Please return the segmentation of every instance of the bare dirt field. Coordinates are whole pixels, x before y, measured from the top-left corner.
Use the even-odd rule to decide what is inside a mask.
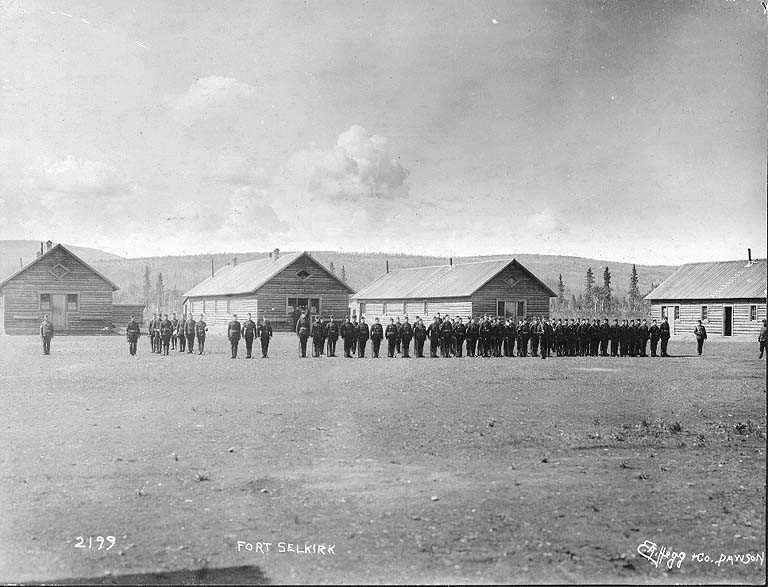
[[[329,359],[297,358],[295,336],[276,335],[270,359],[231,360],[226,339],[209,338],[207,355],[151,355],[144,336],[137,357],[130,357],[123,336],[54,338],[51,356],[43,356],[37,337],[0,337],[0,390],[3,404],[0,443],[0,582],[100,580],[114,583],[156,580],[271,583],[676,582],[765,582],[766,362],[757,360],[757,343],[708,341],[703,358],[695,355],[695,342],[671,342],[671,358]],[[686,556],[655,566],[650,542]],[[114,536],[114,547],[99,549],[98,536]],[[289,543],[312,552],[287,552]]]

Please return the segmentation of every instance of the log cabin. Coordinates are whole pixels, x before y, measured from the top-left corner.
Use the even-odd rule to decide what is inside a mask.
[[[211,334],[226,334],[227,326],[234,313],[242,323],[250,312],[253,320],[258,322],[263,316],[267,317],[276,331],[293,331],[301,311],[306,310],[312,316],[320,315],[326,318],[333,315],[336,320],[348,314],[349,295],[355,292],[352,288],[305,251],[285,254],[276,249],[266,258],[240,263],[234,258],[231,264],[212,272],[213,274],[183,295],[183,312],[192,314],[196,321],[202,313]]]
[[[390,318],[403,318],[407,315],[412,323],[418,315],[427,325],[437,313],[443,316],[477,317],[487,315],[516,319],[532,316],[549,317],[550,298],[558,296],[538,278],[513,258],[507,258],[461,264],[453,264],[452,260],[446,265],[389,270],[352,297],[351,313],[358,316],[365,316],[369,325],[378,317],[382,324],[387,324]]]

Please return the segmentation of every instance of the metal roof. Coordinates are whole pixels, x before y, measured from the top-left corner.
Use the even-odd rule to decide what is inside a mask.
[[[121,289],[117,285],[91,266],[78,256],[61,244],[58,244],[47,250],[41,255],[25,266],[17,271],[0,283],[0,289],[2,289],[7,283],[15,278],[37,263],[41,261],[54,252],[60,250],[64,252],[86,267],[90,271],[103,280],[115,291]]]
[[[328,270],[320,263],[306,252],[298,252],[294,253],[282,254],[277,258],[270,257],[241,263],[234,265],[228,265],[216,271],[213,277],[209,277],[184,294],[184,298],[218,295],[231,295],[251,293],[261,287],[276,275],[303,256],[309,257],[322,269],[351,292],[355,291],[351,287]]]
[[[720,299],[753,299],[766,297],[767,259],[756,259],[750,264],[747,260],[685,264],[644,298],[648,300]]]
[[[465,297],[471,295],[507,267],[514,264],[538,283],[552,297],[557,297],[554,292],[514,259],[509,258],[461,264],[410,268],[393,270],[382,275],[355,295],[352,299],[419,299]]]

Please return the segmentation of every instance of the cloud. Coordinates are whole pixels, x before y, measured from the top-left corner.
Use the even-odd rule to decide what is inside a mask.
[[[552,233],[562,233],[567,232],[567,226],[554,215],[550,210],[546,208],[529,216],[526,222],[527,228],[537,235],[546,236],[552,235]]]
[[[221,155],[215,160],[205,174],[208,178],[218,182],[240,185],[262,185],[268,181],[266,174],[263,168],[252,165],[245,157],[239,156],[229,156]]]
[[[234,191],[230,198],[228,207],[226,220],[223,227],[225,231],[236,230],[243,230],[247,236],[251,238],[270,234],[287,232],[289,228],[289,224],[281,220],[270,203],[266,191],[252,186],[244,186]]]
[[[38,158],[28,169],[29,174],[28,178],[33,188],[44,191],[86,195],[99,195],[108,196],[129,193],[130,187],[116,167],[102,162],[76,158],[71,156],[64,159],[55,160],[47,157]]]
[[[293,156],[284,170],[282,182],[321,200],[340,200],[357,201],[376,198],[394,198],[404,195],[403,187],[408,171],[393,153],[388,139],[378,135],[371,135],[361,126],[353,125],[350,129],[340,134],[334,147],[324,150],[316,148],[301,150]]]
[[[237,103],[250,98],[256,94],[255,88],[234,78],[215,76],[210,76],[196,80],[185,93],[179,94],[172,94],[165,97],[165,104],[169,107],[174,118],[182,124],[190,124],[198,120],[225,113],[231,110]]]

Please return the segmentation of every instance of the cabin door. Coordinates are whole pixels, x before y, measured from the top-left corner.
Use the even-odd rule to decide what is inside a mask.
[[[67,317],[66,313],[67,303],[67,298],[66,294],[51,294],[51,320],[55,331],[56,330],[66,330],[67,326]]]
[[[732,336],[733,318],[733,306],[723,306],[723,336]]]

